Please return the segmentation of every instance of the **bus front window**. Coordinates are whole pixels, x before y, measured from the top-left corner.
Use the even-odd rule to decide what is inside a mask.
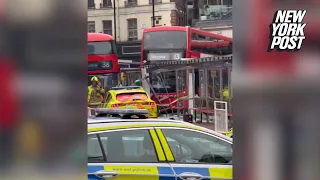
[[[152,76],[152,86],[155,92],[158,93],[176,93],[177,86],[176,83],[177,79],[174,71],[170,72],[167,72],[159,74],[156,76]],[[185,83],[186,79],[185,73],[184,73],[180,71],[178,75],[178,90],[180,91],[184,91],[185,87]]]
[[[166,73],[162,75],[152,76],[151,83],[152,81],[152,86],[155,92],[158,93],[175,93],[176,91],[176,87],[175,83],[176,81],[175,76],[171,76],[173,75]]]
[[[115,50],[114,43],[113,41],[102,41],[100,42],[88,42],[88,55],[100,55],[111,54],[115,54]]]
[[[187,35],[185,31],[157,31],[155,32],[148,32],[144,34],[144,48],[145,50],[160,49],[186,49]]]

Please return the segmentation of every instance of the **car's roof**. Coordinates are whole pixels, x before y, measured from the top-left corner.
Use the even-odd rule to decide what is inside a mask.
[[[146,93],[146,91],[142,89],[123,89],[119,90],[109,90],[110,93],[118,94],[127,93]]]
[[[198,126],[194,124],[186,122],[179,120],[172,120],[168,118],[150,119],[125,119],[105,117],[90,117],[88,120],[88,133],[111,130],[124,129],[132,128],[147,127],[168,127],[187,128],[204,131],[208,133],[213,134],[227,140],[232,142],[232,139],[222,134],[203,127]]]

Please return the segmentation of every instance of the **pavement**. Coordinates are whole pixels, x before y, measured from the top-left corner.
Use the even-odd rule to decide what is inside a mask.
[[[210,120],[208,121],[207,122],[207,117],[204,113],[202,117],[202,122],[201,119],[200,114],[197,114],[196,118],[196,122],[194,122],[194,124],[199,126],[204,127],[209,129],[214,130],[215,128],[214,116],[210,115],[209,115],[208,119]],[[182,114],[179,118],[177,115],[178,114],[170,114],[166,115],[162,115],[161,117],[158,118],[165,118],[163,119],[174,118],[176,120],[182,120],[180,121],[184,120],[182,118]],[[228,125],[230,129],[232,127],[232,123],[229,119],[229,125]],[[193,119],[194,121],[194,118]]]

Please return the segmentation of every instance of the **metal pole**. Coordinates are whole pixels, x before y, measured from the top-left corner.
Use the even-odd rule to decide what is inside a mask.
[[[117,32],[116,17],[116,0],[114,0],[113,9],[114,7],[114,13],[113,11],[114,17],[114,38],[116,44],[117,42]]]
[[[206,108],[210,109],[209,108],[209,99],[208,96],[209,98],[208,87],[209,82],[208,79],[209,79],[208,76],[208,68],[204,68],[204,75],[205,89],[205,94],[206,104]]]
[[[228,112],[230,113],[232,112],[232,108],[231,103],[233,97],[232,94],[233,90],[232,92],[231,79],[232,81],[231,76],[231,68],[229,67],[227,67],[228,75],[228,86],[229,96],[229,100],[228,104],[229,102],[228,109],[229,107]]]
[[[222,69],[219,69],[219,73],[220,83],[219,91],[220,95],[220,100],[222,101],[224,97],[223,96],[223,87],[224,89],[223,84],[223,73]]]
[[[192,115],[195,116],[195,120],[194,122],[198,121],[196,119],[196,110],[193,108],[195,108],[195,99],[196,89],[194,88],[195,86],[195,71],[196,70],[192,69],[188,72],[188,78],[193,78],[190,80],[193,82],[192,87],[193,91],[192,94],[192,98],[191,96],[192,100],[192,106],[191,106],[193,109],[191,112],[193,112]],[[188,99],[190,98],[189,89],[188,91]],[[190,77],[189,73],[190,73],[193,75]],[[189,87],[189,84],[188,85]]]
[[[186,0],[185,7],[185,26],[188,26],[188,5]]]
[[[216,98],[215,94],[216,96],[215,85],[215,78],[216,70],[210,70],[214,72],[213,73],[211,76],[212,76],[212,95],[214,102]]]
[[[152,0],[152,19],[153,17],[152,22],[152,26],[155,27],[155,0]]]
[[[178,75],[179,77],[179,72],[178,71],[180,70],[175,70],[176,80],[176,96],[178,100],[179,96],[179,82]],[[179,120],[180,118],[180,111],[178,107],[177,109],[177,116]],[[180,101],[177,101],[177,105],[179,102]]]

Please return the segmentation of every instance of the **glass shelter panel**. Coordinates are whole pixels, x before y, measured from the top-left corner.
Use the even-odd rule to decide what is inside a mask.
[[[214,81],[218,81],[216,79],[217,74],[218,74],[217,70],[213,69],[208,69],[208,97],[214,99],[218,96],[217,95],[218,90],[216,86],[215,87],[216,82]]]
[[[158,93],[175,93],[176,91],[176,76],[174,71],[169,71],[171,72],[167,72],[156,74],[152,74],[151,79],[152,86],[155,92]]]

